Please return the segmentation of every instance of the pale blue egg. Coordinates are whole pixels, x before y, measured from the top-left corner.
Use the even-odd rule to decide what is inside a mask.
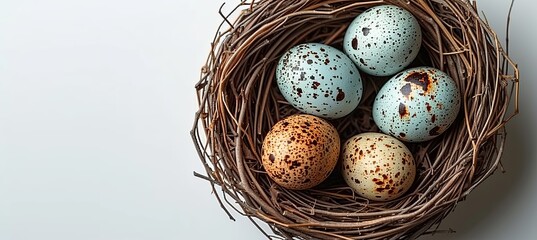
[[[456,119],[460,108],[461,102],[460,92],[455,82],[445,73],[437,69],[429,67],[418,67],[403,71],[387,81],[379,91],[373,104],[372,114],[375,122],[381,131],[408,142],[420,142],[430,140],[445,132]]]
[[[354,64],[344,53],[337,49],[327,45],[316,43],[308,43],[295,46],[283,54],[278,63],[276,71],[276,79],[279,90],[285,99],[292,105],[299,110],[305,113],[321,117],[330,118],[339,118],[349,114],[358,106],[362,96],[362,82],[361,77],[357,68]]]
[[[412,14],[403,8],[391,5],[382,5],[370,8],[356,17],[349,26],[344,37],[343,46],[345,52],[355,63],[361,71],[376,76],[390,76],[402,70],[410,64],[416,57],[420,49],[422,40],[422,35],[420,26],[418,22]]]

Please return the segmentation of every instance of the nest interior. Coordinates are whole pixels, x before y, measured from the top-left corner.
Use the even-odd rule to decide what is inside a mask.
[[[232,24],[228,14],[217,31],[206,63],[202,69],[200,79],[196,85],[199,107],[191,134],[206,173],[195,175],[210,182],[217,200],[232,220],[231,208],[252,220],[256,218],[268,224],[275,235],[262,231],[268,238],[333,239],[413,239],[432,230],[475,188],[499,167],[505,140],[505,124],[518,113],[518,69],[485,19],[479,15],[476,3],[465,0],[417,0],[401,1],[395,0],[373,1],[338,0],[256,0],[241,3],[232,11],[239,14]],[[274,78],[277,61],[286,50],[300,43],[315,42],[327,44],[340,49],[346,28],[355,17],[368,8],[384,4],[397,5],[410,11],[420,23],[423,35],[421,53],[411,66],[432,66],[446,72],[455,80],[462,94],[462,105],[458,118],[448,131],[432,141],[407,145],[414,155],[418,168],[418,175],[412,189],[402,197],[388,202],[372,202],[357,196],[338,175],[337,167],[331,177],[315,188],[302,191],[287,190],[276,185],[264,172],[260,157],[263,138],[277,121],[298,112],[284,100],[275,84]],[[339,131],[342,142],[353,135],[367,131],[379,132],[371,118],[371,107],[376,93],[387,79],[362,74],[364,91],[361,103],[355,111],[346,117],[330,121]]]

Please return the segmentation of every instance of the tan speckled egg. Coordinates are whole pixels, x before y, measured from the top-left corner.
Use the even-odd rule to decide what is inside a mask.
[[[342,165],[343,169],[342,173],[345,181],[357,194],[370,200],[383,201],[387,201],[395,199],[401,196],[410,189],[414,181],[416,173],[416,167],[413,156],[409,150],[402,142],[391,136],[380,133],[363,133],[354,136],[344,143],[342,153],[343,163]]]
[[[272,179],[279,185],[285,188],[295,190],[303,190],[316,186],[327,178],[333,170],[338,160],[340,149],[340,140],[337,131],[330,123],[323,119],[312,115],[298,114],[281,120],[275,124],[264,139],[262,148],[262,163],[268,175]]]

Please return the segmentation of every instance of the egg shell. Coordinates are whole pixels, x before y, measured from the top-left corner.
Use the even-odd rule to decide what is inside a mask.
[[[295,46],[286,52],[279,60],[276,71],[276,79],[278,87],[284,98],[292,105],[299,110],[305,113],[327,118],[339,118],[349,114],[358,106],[362,96],[362,80],[357,68],[351,60],[344,53],[337,49],[327,45],[315,43],[308,43]]]
[[[393,77],[385,83],[376,96],[372,111],[373,119],[381,131],[396,137],[403,141],[414,142],[428,141],[438,136],[444,132],[450,127],[457,117],[460,107],[461,101],[460,93],[456,83],[445,73],[437,69],[429,67],[417,67],[402,72]]]
[[[349,26],[344,37],[343,46],[345,53],[353,60],[360,70],[371,75],[378,76],[387,76],[395,74],[409,65],[417,56],[421,47],[422,37],[421,29],[419,23],[411,13],[401,7],[390,5],[382,5],[370,8],[356,17]]]
[[[345,142],[342,151],[343,165],[342,174],[344,179],[349,186],[359,195],[370,200],[381,201],[387,201],[395,199],[401,196],[410,189],[414,181],[416,174],[416,167],[413,156],[407,147],[401,142],[395,138],[385,134],[379,133],[363,133],[354,136]]]
[[[297,114],[281,120],[274,125],[264,139],[262,147],[262,163],[269,177],[279,185],[285,188],[295,190],[301,190],[313,187],[324,181],[328,177],[335,167],[340,153],[340,140],[337,131],[330,123],[323,119],[315,116],[303,114]]]

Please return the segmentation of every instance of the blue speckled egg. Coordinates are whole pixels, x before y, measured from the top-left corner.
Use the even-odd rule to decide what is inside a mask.
[[[430,140],[436,137],[448,129],[450,125],[454,122],[458,114],[461,103],[460,93],[455,82],[445,73],[437,69],[429,67],[418,67],[403,71],[390,79],[379,91],[373,104],[373,119],[381,131],[408,142],[420,142]]]
[[[276,76],[277,84],[284,98],[296,108],[305,113],[321,117],[330,118],[340,118],[352,112],[358,105],[361,99],[362,93],[362,80],[357,68],[349,58],[344,53],[333,47],[327,45],[315,43],[299,44],[287,51],[279,60],[276,71]]]
[[[355,18],[349,26],[344,37],[343,47],[345,52],[356,64],[360,70],[371,75],[378,76],[387,76],[392,75],[402,70],[410,64],[416,57],[420,49],[422,38],[421,28],[413,15],[405,9],[391,5],[383,5],[374,7],[368,9]]]

